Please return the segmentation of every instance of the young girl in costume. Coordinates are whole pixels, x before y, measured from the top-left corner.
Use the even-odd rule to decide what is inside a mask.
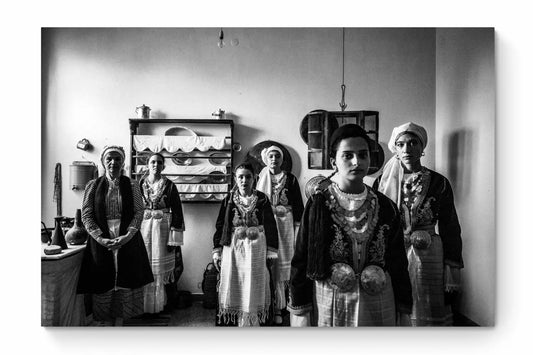
[[[292,315],[291,326],[315,325],[322,326],[393,326],[411,312],[411,290],[398,210],[391,200],[363,183],[363,177],[367,174],[370,162],[369,149],[371,141],[363,129],[355,124],[347,124],[338,128],[331,136],[330,157],[336,179],[334,183],[328,178],[307,202],[301,224],[292,265],[289,309]]]
[[[253,166],[249,163],[242,163],[235,168],[236,187],[222,203],[216,224],[216,231],[213,238],[214,245],[213,254],[213,261],[220,273],[217,325],[258,326],[267,322],[271,308],[271,300],[270,274],[267,264],[271,264],[273,260],[277,258],[278,244],[278,237],[276,224],[270,203],[266,195],[253,188],[254,178]]]

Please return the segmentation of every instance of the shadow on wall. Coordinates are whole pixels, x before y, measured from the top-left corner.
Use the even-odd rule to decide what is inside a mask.
[[[240,117],[233,114],[227,114],[225,118],[234,120],[234,143],[241,143],[242,149],[238,152],[234,152],[234,166],[242,162],[245,158],[247,153],[258,141],[257,137],[261,131],[259,129],[239,123]]]
[[[454,192],[455,199],[458,201],[467,198],[470,190],[472,176],[471,172],[473,159],[473,134],[472,130],[467,129],[463,129],[454,132],[449,135],[447,140],[448,144],[448,160],[447,164],[449,173],[448,177],[452,185]]]

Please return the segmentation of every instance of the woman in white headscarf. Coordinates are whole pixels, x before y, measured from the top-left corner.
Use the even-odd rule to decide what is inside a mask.
[[[394,156],[384,165],[383,174],[375,181],[375,187],[396,203],[401,213],[405,244],[409,263],[409,271],[413,295],[413,309],[410,322],[414,326],[439,326],[452,325],[453,321],[451,307],[445,300],[446,293],[458,291],[460,287],[460,269],[463,268],[461,230],[454,204],[453,192],[449,181],[442,175],[423,166],[421,160],[428,140],[426,130],[417,124],[409,122],[394,128],[388,146]],[[438,227],[438,234],[434,230]]]
[[[89,182],[85,189],[82,207],[82,221],[90,236],[87,242],[78,285],[78,293],[92,294],[93,318],[98,321],[110,321],[115,325],[122,325],[123,320],[139,315],[143,313],[143,286],[154,281],[146,249],[140,231],[144,208],[138,183],[122,174],[125,160],[124,148],[117,146],[105,146],[102,152],[101,161],[105,169],[105,174]]]
[[[257,189],[267,195],[271,203],[276,221],[278,230],[279,245],[278,252],[278,257],[273,266],[273,279],[275,287],[274,308],[274,323],[281,324],[282,320],[281,314],[282,310],[286,309],[287,304],[285,295],[287,291],[290,278],[291,260],[294,254],[295,235],[295,231],[300,222],[304,208],[300,188],[297,180],[295,176],[289,172],[281,170],[281,166],[283,162],[283,150],[279,147],[273,145],[262,150],[261,155],[263,162],[265,166],[260,173],[257,185]]]

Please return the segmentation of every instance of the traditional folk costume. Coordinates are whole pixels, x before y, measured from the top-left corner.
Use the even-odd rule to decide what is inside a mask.
[[[86,186],[82,208],[82,220],[86,229],[91,236],[88,240],[83,259],[78,286],[78,293],[93,294],[93,319],[107,321],[118,318],[126,319],[143,313],[143,296],[142,287],[153,281],[153,277],[144,244],[141,235],[138,230],[142,222],[143,210],[142,200],[138,184],[123,175],[114,180],[106,175],[90,181]],[[101,245],[95,240],[99,237],[112,239],[126,234],[128,230],[135,235],[118,250],[111,251]]]
[[[266,165],[261,172],[257,184],[257,190],[261,191],[266,194],[270,201],[272,206],[277,226],[278,234],[278,257],[273,266],[273,279],[275,287],[274,305],[277,312],[286,308],[286,299],[285,294],[288,287],[290,277],[291,261],[294,254],[295,234],[296,227],[300,222],[304,208],[300,188],[297,180],[295,176],[289,172],[283,171],[278,174],[272,174],[268,166],[268,154],[272,151],[278,151],[283,159],[283,151],[278,147],[272,146],[263,150],[261,154],[263,161]]]
[[[385,165],[382,176],[376,181],[375,186],[397,204],[400,210],[402,226],[409,264],[409,271],[413,294],[413,310],[410,323],[414,326],[441,326],[452,325],[452,316],[451,307],[445,301],[445,292],[456,291],[460,289],[460,270],[463,266],[461,230],[454,204],[453,192],[450,183],[444,176],[424,167],[417,173],[405,174],[399,160],[394,157]],[[418,137],[425,148],[427,141],[427,135],[424,128],[412,123],[407,123],[394,129],[388,146],[394,154],[396,141],[403,133],[411,133]],[[434,229],[438,223],[438,234]]]
[[[184,220],[180,198],[176,186],[163,175],[157,182],[150,183],[147,178],[141,179],[140,184],[145,210],[141,230],[154,277],[154,282],[144,286],[144,313],[157,313],[162,311],[167,301],[166,298],[165,285],[174,282],[175,256],[176,250],[169,251],[166,246],[179,246],[183,245]]]
[[[362,194],[349,194],[341,191],[336,183],[332,182],[324,188],[311,196],[306,205],[292,263],[289,310],[295,316],[313,316],[317,313],[317,320],[311,318],[311,325],[326,326],[394,326],[396,322],[396,312],[410,313],[412,302],[408,271],[398,211],[392,202],[382,194],[367,186]]]
[[[236,324],[240,326],[257,326],[267,320],[271,304],[270,276],[267,267],[267,259],[273,259],[277,258],[278,238],[276,224],[268,198],[262,192],[254,190],[249,197],[241,196],[238,190],[226,197],[222,204],[216,223],[216,231],[213,238],[214,244],[213,254],[214,258],[222,256],[219,287],[218,324]]]

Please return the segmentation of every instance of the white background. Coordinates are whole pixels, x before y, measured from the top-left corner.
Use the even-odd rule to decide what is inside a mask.
[[[94,0],[90,2],[55,1],[37,2],[28,1],[2,7],[1,35],[0,90],[3,129],[0,144],[4,158],[1,178],[2,196],[2,236],[0,320],[3,353],[76,354],[111,353],[117,354],[192,353],[209,354],[247,352],[256,354],[357,352],[407,354],[427,352],[434,354],[497,354],[517,352],[530,348],[531,288],[531,231],[527,230],[533,209],[527,203],[533,196],[525,184],[530,181],[531,114],[525,111],[530,106],[533,58],[531,50],[531,11],[520,1],[384,1],[374,2],[310,1],[294,3],[275,0],[267,2],[239,1],[198,1],[198,5],[180,5],[171,1],[131,1],[115,2]],[[497,112],[496,135],[498,272],[496,328],[414,329],[350,329],[346,330],[308,329],[258,329],[236,330],[178,328],[98,329],[52,329],[40,327],[40,281],[37,234],[40,211],[40,27],[112,27],[116,26],[139,27],[227,27],[282,26],[311,27],[315,26],[360,27],[496,27]]]

